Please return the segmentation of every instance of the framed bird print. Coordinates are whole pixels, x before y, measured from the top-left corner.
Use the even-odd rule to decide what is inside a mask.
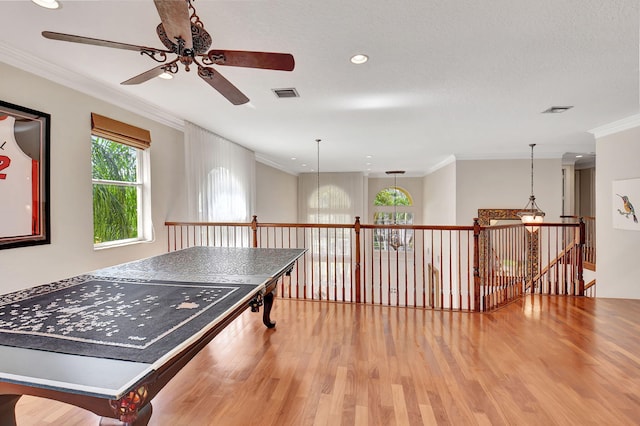
[[[619,180],[613,181],[612,202],[613,227],[617,229],[634,230],[640,231],[640,225],[639,221],[640,211],[640,178],[635,179]]]
[[[50,243],[49,192],[49,175],[50,115],[39,111],[0,101],[0,249]]]

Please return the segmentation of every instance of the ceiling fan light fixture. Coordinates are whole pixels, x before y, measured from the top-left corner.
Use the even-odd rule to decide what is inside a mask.
[[[353,64],[360,65],[366,63],[368,60],[369,59],[367,55],[363,54],[356,54],[351,57],[350,60]]]
[[[33,3],[41,7],[49,9],[57,9],[60,7],[60,3],[56,0],[32,0]]]

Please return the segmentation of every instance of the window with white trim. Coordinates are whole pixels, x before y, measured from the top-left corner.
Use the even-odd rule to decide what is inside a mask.
[[[402,225],[413,224],[414,215],[412,211],[413,202],[410,194],[405,190],[395,186],[390,186],[378,192],[374,200],[374,208],[373,221],[375,225]],[[413,229],[400,229],[396,230],[388,228],[384,229],[374,229],[374,248],[377,250],[388,250],[409,251],[413,250]]]
[[[99,248],[141,241],[151,240],[151,228],[149,178],[149,151],[143,145],[130,143],[119,132],[116,142],[110,137],[104,137],[96,125],[97,120],[92,116],[94,123],[92,133],[92,168],[94,247]],[[123,123],[113,121],[126,127]]]

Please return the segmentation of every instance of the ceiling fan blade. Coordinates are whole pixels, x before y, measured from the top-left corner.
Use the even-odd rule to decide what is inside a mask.
[[[259,52],[230,50],[211,50],[206,54],[211,61],[217,65],[244,67],[288,71],[293,71],[295,64],[294,58],[291,54],[283,53]]]
[[[104,40],[81,36],[67,34],[48,31],[43,31],[42,33],[43,37],[50,39],[85,44],[94,45],[113,48],[136,51],[140,52],[145,51],[164,54],[166,51],[148,47]]]
[[[193,45],[191,28],[191,24],[189,12],[189,4],[187,0],[154,0],[154,2],[163,25],[166,34],[173,43],[179,38],[184,40],[184,49],[192,49]]]
[[[123,85],[135,85],[143,83],[153,78],[157,77],[165,72],[166,66],[165,64],[159,66],[144,72],[121,83]]]
[[[217,71],[207,67],[199,67],[198,71],[198,75],[205,81],[224,96],[228,100],[235,105],[240,105],[249,102],[249,98],[245,95]]]

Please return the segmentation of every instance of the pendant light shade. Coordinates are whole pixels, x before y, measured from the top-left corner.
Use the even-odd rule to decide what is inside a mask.
[[[523,210],[519,211],[517,214],[525,225],[530,225],[542,223],[544,220],[545,213],[539,208],[535,200],[534,192],[533,188],[534,178],[533,150],[536,144],[530,144],[531,150],[531,194],[529,198],[529,201]],[[526,226],[527,231],[531,232],[535,232],[540,228],[536,226]]]

